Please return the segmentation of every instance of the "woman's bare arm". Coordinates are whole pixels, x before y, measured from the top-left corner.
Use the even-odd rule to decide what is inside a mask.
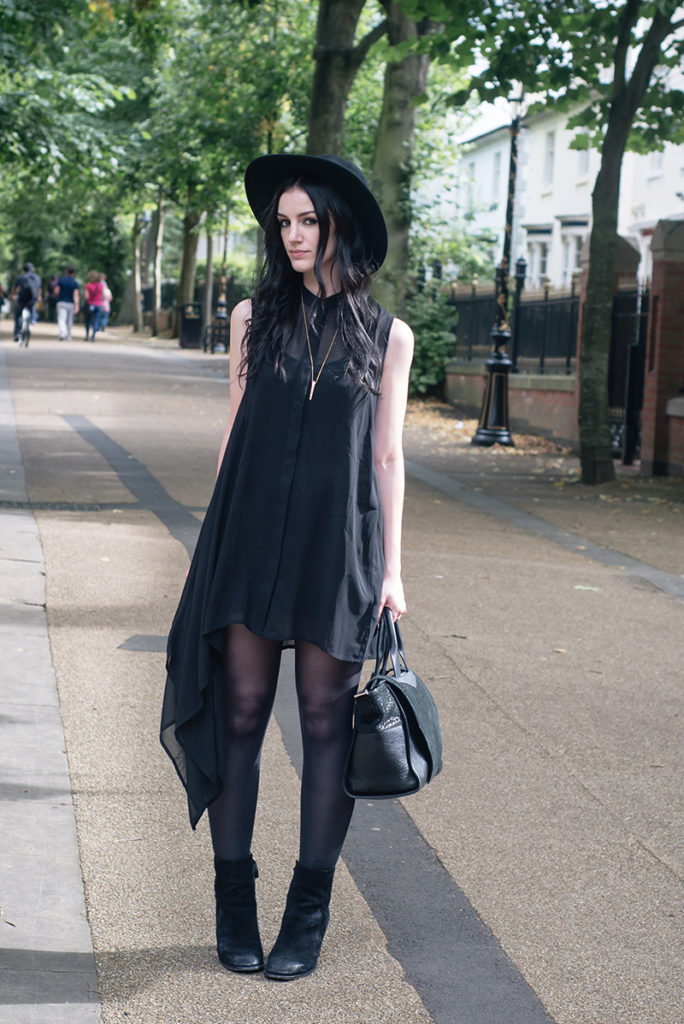
[[[231,432],[244,391],[244,378],[239,373],[243,355],[243,342],[246,330],[246,325],[251,316],[251,300],[247,299],[236,305],[231,314],[230,327],[229,369],[230,377],[230,412],[228,424],[221,445],[218,460],[218,469],[220,469]]]
[[[391,610],[395,619],[407,610],[401,578],[401,536],[404,494],[404,467],[402,435],[408,392],[409,373],[413,352],[414,340],[412,330],[402,321],[395,318],[391,328],[375,416],[374,459],[382,508],[385,570],[380,603],[380,613],[386,604]]]

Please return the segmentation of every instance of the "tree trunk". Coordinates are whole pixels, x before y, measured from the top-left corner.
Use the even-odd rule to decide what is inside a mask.
[[[144,226],[142,215],[136,214],[134,220],[131,242],[132,270],[131,274],[132,286],[133,316],[133,333],[140,333],[143,329],[143,320],[141,298],[141,238]]]
[[[202,320],[202,328],[203,334],[212,321],[213,274],[213,221],[208,217],[205,225],[207,250],[205,278],[203,299]]]
[[[205,212],[189,206],[186,210],[183,220],[183,249],[181,273],[178,289],[175,322],[172,328],[172,336],[177,337],[180,306],[193,301],[195,284],[197,251],[199,235],[197,229]]]
[[[414,99],[425,91],[430,58],[427,54],[410,53],[401,60],[386,64],[382,113],[376,138],[372,174],[374,190],[386,219],[389,238],[388,255],[376,284],[375,293],[381,303],[402,317],[405,309],[411,215],[410,193],[416,117]],[[388,38],[392,45],[415,39],[434,28],[430,22],[417,24],[405,15],[398,3],[384,2],[388,18]]]
[[[357,71],[369,49],[385,33],[385,21],[377,26],[355,46],[354,42],[357,24],[366,0],[319,0],[316,45],[314,51],[315,66],[308,125],[307,152],[311,154],[341,154],[345,114],[349,93]]]
[[[152,304],[152,319],[151,330],[152,336],[157,336],[159,332],[159,312],[161,305],[161,268],[163,237],[166,212],[163,202],[163,197],[160,195],[155,213],[153,217],[152,228],[153,283]]]
[[[615,480],[608,406],[608,376],[614,288],[614,269],[616,246],[621,163],[624,151],[624,143],[618,152],[614,145],[604,147],[601,166],[592,195],[592,226],[589,245],[589,266],[579,364],[579,403],[578,416],[582,481],[590,485]]]
[[[612,456],[608,402],[608,379],[621,166],[631,126],[648,87],[652,73],[659,61],[662,42],[673,29],[671,18],[657,10],[646,35],[629,81],[624,78],[629,31],[638,14],[638,3],[624,9],[625,19],[616,49],[614,91],[606,130],[601,151],[601,164],[592,195],[592,227],[590,236],[589,267],[579,362],[579,401],[578,418],[582,483],[598,484],[615,480],[615,471]]]

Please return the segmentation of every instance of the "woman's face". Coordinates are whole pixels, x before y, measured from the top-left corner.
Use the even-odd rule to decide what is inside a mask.
[[[292,187],[283,193],[279,201],[277,215],[283,244],[294,270],[312,278],[319,244],[320,234],[319,222],[311,199],[306,191],[297,187]],[[331,267],[335,257],[337,244],[335,228],[331,218],[328,239],[322,262],[323,277],[329,277]]]

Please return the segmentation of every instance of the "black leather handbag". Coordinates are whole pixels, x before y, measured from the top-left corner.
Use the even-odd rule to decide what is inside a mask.
[[[355,798],[383,799],[405,796],[418,791],[438,774],[442,766],[442,739],[438,712],[433,698],[424,682],[408,666],[399,627],[393,622],[390,610],[385,608],[380,619],[376,665],[368,684],[355,695],[353,734],[345,770],[344,787],[347,794]]]

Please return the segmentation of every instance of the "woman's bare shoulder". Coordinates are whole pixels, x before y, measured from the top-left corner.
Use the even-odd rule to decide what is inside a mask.
[[[240,301],[234,308],[231,315],[231,320],[240,323],[244,325],[251,318],[252,302],[249,298]]]
[[[410,356],[413,352],[414,340],[414,335],[409,325],[395,316],[392,323],[389,334],[388,342],[388,346],[391,350],[405,354]]]

